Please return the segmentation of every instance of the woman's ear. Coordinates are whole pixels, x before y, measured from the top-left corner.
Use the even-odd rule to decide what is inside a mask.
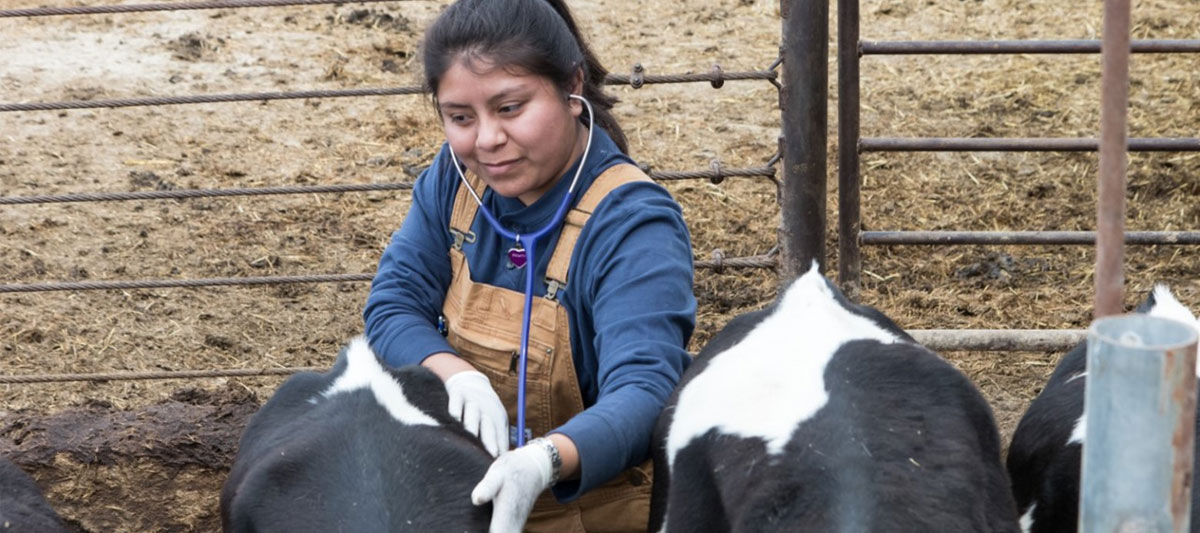
[[[576,70],[575,74],[573,75],[568,94],[576,96],[583,96],[584,86],[584,78],[582,68]],[[583,111],[583,105],[578,99],[568,97],[567,100],[573,116],[577,118],[581,116]]]

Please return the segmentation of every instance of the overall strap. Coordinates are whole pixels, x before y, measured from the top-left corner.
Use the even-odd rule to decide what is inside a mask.
[[[475,242],[476,236],[470,229],[478,209],[478,205],[467,188],[460,182],[453,206],[449,230],[453,239],[452,247],[460,251],[464,242],[471,243]],[[481,179],[468,170],[465,174],[467,181],[476,194],[482,197],[483,193],[486,188],[486,183]]]
[[[552,300],[556,298],[558,290],[566,286],[568,271],[575,245],[585,225],[596,208],[608,194],[622,185],[638,181],[653,181],[635,165],[621,163],[608,168],[595,179],[575,207],[566,214],[558,242],[552,254],[546,273],[547,290],[545,297]]]

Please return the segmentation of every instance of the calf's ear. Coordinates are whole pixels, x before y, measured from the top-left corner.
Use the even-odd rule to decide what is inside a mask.
[[[1143,311],[1139,305],[1138,312],[1146,312],[1153,316],[1172,319],[1191,324],[1195,324],[1197,320],[1193,313],[1174,296],[1165,284],[1157,284],[1143,305],[1149,304],[1149,310]]]

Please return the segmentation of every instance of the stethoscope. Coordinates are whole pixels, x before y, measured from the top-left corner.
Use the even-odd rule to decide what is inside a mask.
[[[453,164],[462,182],[477,203],[480,211],[495,231],[504,237],[515,241],[515,247],[523,247],[526,252],[524,302],[519,363],[516,446],[520,447],[525,444],[526,369],[533,291],[533,272],[536,267],[536,247],[538,239],[545,235],[560,224],[564,216],[576,185],[586,162],[592,141],[595,120],[591,104],[580,95],[569,94],[568,97],[581,101],[588,111],[588,137],[582,157],[570,186],[553,217],[547,224],[537,231],[525,235],[507,230],[499,222],[483,203],[468,181],[452,148],[447,143]]]

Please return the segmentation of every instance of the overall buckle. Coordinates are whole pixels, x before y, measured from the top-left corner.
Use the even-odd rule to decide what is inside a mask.
[[[547,289],[544,298],[553,301],[557,299],[557,292],[561,289],[565,288],[565,283],[555,279],[546,277]]]
[[[470,243],[474,243],[476,240],[476,236],[473,232],[469,231],[465,233],[456,229],[452,228],[449,230],[453,239],[452,245],[454,249],[462,251],[463,242]]]

